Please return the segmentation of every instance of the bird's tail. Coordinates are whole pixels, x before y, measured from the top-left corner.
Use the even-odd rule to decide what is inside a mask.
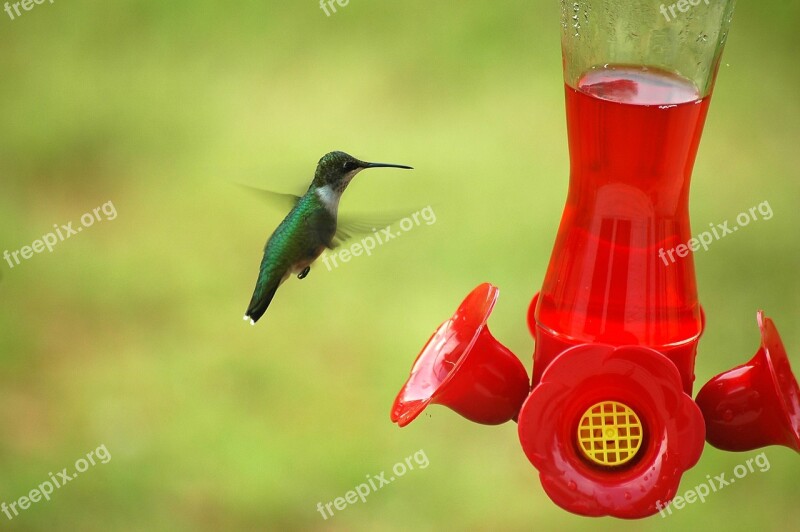
[[[267,279],[259,279],[250,303],[244,317],[245,320],[250,320],[250,324],[254,325],[263,316],[271,302],[280,284],[280,279],[275,280]]]

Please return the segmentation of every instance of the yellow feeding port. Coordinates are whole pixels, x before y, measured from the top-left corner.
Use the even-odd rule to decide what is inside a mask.
[[[619,466],[631,461],[636,455],[641,446],[643,435],[642,423],[636,413],[626,405],[615,401],[602,401],[590,407],[583,415],[580,421],[577,433],[578,445],[584,456],[594,463],[604,466]]]

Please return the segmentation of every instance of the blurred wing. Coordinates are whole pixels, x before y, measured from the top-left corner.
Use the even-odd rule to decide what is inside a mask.
[[[344,216],[339,218],[336,232],[333,238],[332,248],[336,248],[348,240],[364,235],[372,234],[396,223],[403,216],[381,219],[372,219],[359,216]]]
[[[280,193],[267,190],[258,187],[236,183],[240,187],[247,190],[271,204],[279,207],[287,212],[293,208],[300,199],[300,196],[292,194]]]

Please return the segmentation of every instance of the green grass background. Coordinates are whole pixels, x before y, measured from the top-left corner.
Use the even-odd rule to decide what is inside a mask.
[[[0,247],[14,251],[108,200],[114,201],[119,218],[96,226],[13,269],[0,265],[0,501],[11,502],[104,442],[113,459],[97,466],[10,522],[0,515],[0,528],[18,530],[667,530],[787,530],[800,523],[797,455],[785,448],[766,449],[771,467],[670,516],[633,522],[575,517],[549,502],[519,445],[514,424],[483,428],[435,406],[402,431],[389,422],[388,410],[421,345],[475,284],[491,280],[502,294],[491,320],[492,332],[530,366],[533,345],[525,324],[526,307],[542,281],[565,198],[568,170],[559,42],[559,7],[557,1],[437,3],[418,0],[375,2],[356,0],[327,18],[315,2],[57,1],[37,6],[14,21],[0,14]],[[750,358],[759,343],[754,313],[761,307],[775,318],[796,368],[800,370],[798,121],[799,4],[772,0],[738,5],[694,175],[691,208],[695,228],[723,221],[767,199],[776,214],[696,255],[698,282],[708,321],[698,360],[697,383]],[[438,220],[329,273],[321,264],[302,282],[287,282],[257,328],[242,322],[265,240],[282,214],[230,184],[236,180],[282,191],[304,190],[321,154],[339,148],[363,158],[414,165],[415,172],[376,170],[360,175],[345,195],[343,211],[411,211],[431,204]],[[431,462],[325,521],[314,509],[422,448]],[[756,455],[724,453],[709,447],[681,484],[681,492]]]

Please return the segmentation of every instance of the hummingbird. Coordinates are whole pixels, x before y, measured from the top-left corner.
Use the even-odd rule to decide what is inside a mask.
[[[338,209],[341,196],[354,177],[364,169],[386,167],[408,169],[413,167],[396,164],[364,162],[342,151],[334,151],[325,155],[319,160],[314,177],[306,193],[301,197],[289,195],[295,205],[267,241],[254,292],[244,317],[253,325],[263,316],[280,285],[295,273],[300,280],[308,275],[312,264],[326,248],[333,249],[349,235],[337,229]]]

